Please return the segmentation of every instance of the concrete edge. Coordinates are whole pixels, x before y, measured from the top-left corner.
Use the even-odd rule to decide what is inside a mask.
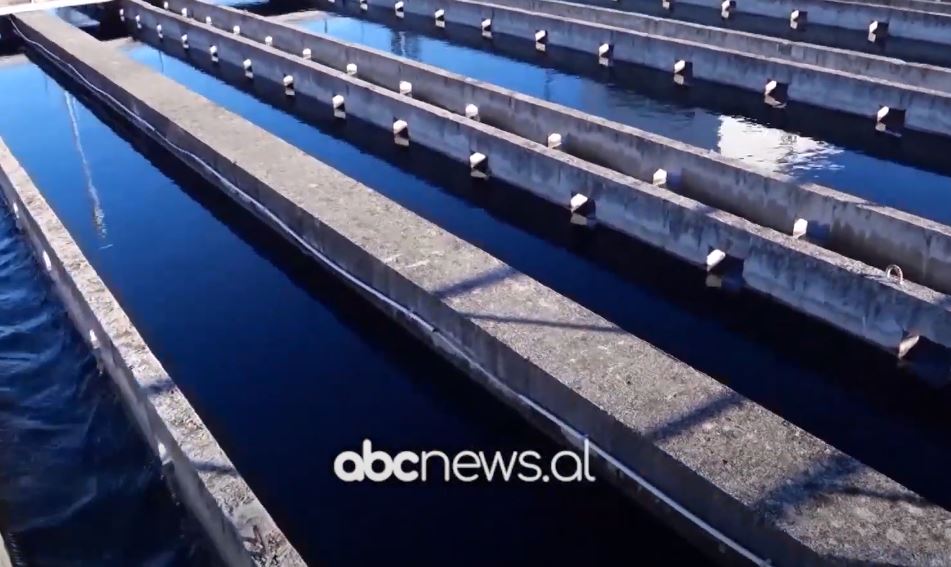
[[[292,566],[305,564],[258,500],[200,418],[146,344],[131,321],[28,175],[4,143],[0,139],[0,192],[15,216],[17,225],[27,238],[38,261],[50,278],[72,321],[118,389],[125,408],[160,461],[164,475],[185,507],[197,520],[215,551],[226,565]]]

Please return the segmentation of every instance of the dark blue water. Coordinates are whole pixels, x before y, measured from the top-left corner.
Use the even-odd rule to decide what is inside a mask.
[[[85,565],[208,565],[210,561],[192,521],[170,495],[154,457],[124,412],[113,384],[98,369],[94,358],[74,330],[49,282],[39,269],[5,206],[0,201],[0,526],[17,564],[50,566]]]
[[[19,112],[0,115],[0,131],[166,367],[291,540],[311,563],[363,564],[409,560],[419,564],[474,564],[601,561],[628,555],[654,561],[701,562],[691,549],[602,482],[591,485],[502,483],[381,485],[340,483],[332,473],[332,460],[341,450],[357,448],[364,437],[389,450],[536,449],[549,454],[556,448],[495,400],[389,322],[201,180],[185,171],[146,141],[100,119],[81,103],[73,102],[77,139],[63,89],[32,64],[0,70],[0,108],[17,108]],[[359,161],[361,154],[338,142],[339,152]],[[249,97],[233,98],[239,103],[266,109]],[[384,178],[392,168],[372,173]],[[409,189],[427,190],[416,181]]]
[[[759,168],[787,174],[799,180],[819,183],[874,201],[942,222],[951,224],[951,164],[947,160],[951,147],[875,137],[870,121],[804,109],[784,114],[767,112],[759,97],[709,86],[708,91],[721,94],[707,96],[696,92],[685,93],[673,85],[668,74],[622,66],[609,73],[600,72],[590,59],[552,49],[546,56],[535,53],[530,43],[496,38],[489,44],[474,31],[462,29],[438,33],[431,23],[412,18],[401,20],[373,10],[370,15],[382,22],[337,15],[313,21],[294,21],[294,25],[386,51],[630,125],[723,154]]]
[[[408,151],[396,149],[389,133],[362,126],[357,121],[327,122],[330,112],[321,102],[302,99],[288,103],[280,90],[255,81],[257,98],[150,47],[138,46],[132,56],[267,129],[434,222],[717,379],[845,451],[939,502],[951,502],[951,490],[939,470],[951,463],[951,440],[947,415],[951,394],[931,391],[897,370],[893,358],[749,293],[731,294],[705,288],[701,274],[660,254],[603,231],[587,236],[572,231],[565,221],[563,210],[524,196],[524,192],[494,183],[472,185],[467,170],[415,146]],[[208,66],[239,85],[248,85],[240,70]],[[206,58],[194,58],[194,64],[206,64]],[[280,112],[263,99],[286,109]],[[293,114],[309,118],[310,125]]]

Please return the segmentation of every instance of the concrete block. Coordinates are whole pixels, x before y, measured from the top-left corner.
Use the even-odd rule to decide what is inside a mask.
[[[341,119],[346,119],[345,101],[344,97],[338,94],[333,96],[331,100],[334,118]]]
[[[875,130],[881,132],[893,135],[900,135],[904,128],[906,115],[906,110],[894,108],[887,106],[882,106],[876,114],[876,119]]]
[[[534,36],[535,42],[535,46],[536,50],[542,52],[546,51],[547,41],[548,39],[546,30],[537,30]]]
[[[721,8],[720,13],[722,19],[730,19],[733,15],[735,11],[736,7],[736,0],[723,0],[720,7]]]
[[[399,119],[393,122],[392,129],[394,137],[394,141],[397,146],[409,147],[409,129],[408,124],[405,120]]]
[[[571,213],[570,222],[575,225],[588,227],[593,226],[595,219],[595,202],[583,194],[577,193],[570,198],[569,207]]]
[[[475,152],[470,155],[469,161],[471,178],[484,179],[488,178],[488,157],[481,153]]]
[[[888,36],[889,23],[876,20],[869,24],[867,37],[868,41],[876,44],[880,44],[884,43]]]
[[[808,16],[808,12],[804,10],[793,10],[790,15],[790,28],[794,30],[800,31],[804,31],[806,26]]]
[[[612,61],[613,51],[613,46],[609,43],[604,43],[599,46],[597,51],[599,64],[603,66],[610,66]]]
[[[768,105],[775,108],[785,108],[788,102],[788,83],[781,82],[774,80],[769,80],[764,87],[764,102]]]
[[[464,110],[464,115],[468,118],[476,121],[480,121],[480,117],[479,108],[475,104],[467,104]]]
[[[674,73],[673,77],[674,83],[683,86],[689,85],[692,80],[693,74],[693,63],[685,60],[677,60],[674,65]]]

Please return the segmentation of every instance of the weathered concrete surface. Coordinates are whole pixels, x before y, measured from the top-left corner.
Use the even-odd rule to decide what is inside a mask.
[[[135,110],[133,121],[271,226],[338,273],[376,305],[534,420],[549,422],[556,415],[561,427],[580,431],[623,466],[631,469],[701,518],[774,564],[813,565],[832,560],[930,564],[951,563],[951,514],[687,366],[486,254],[273,136],[58,21],[38,14],[20,19],[25,33],[65,60],[107,95],[104,102]],[[647,506],[664,506],[645,491],[637,490],[631,477],[619,474],[618,481]],[[660,517],[703,541],[695,523],[688,530],[682,515],[669,510]]]
[[[479,28],[482,21],[491,16],[492,32],[532,41],[537,30],[546,30],[549,44],[592,54],[592,65],[597,65],[596,50],[605,42],[613,46],[613,59],[670,72],[677,60],[691,61],[695,78],[759,93],[763,92],[767,83],[774,80],[788,85],[788,100],[868,118],[871,136],[875,116],[882,106],[906,110],[905,128],[951,137],[951,94],[775,58],[769,58],[688,40],[672,38],[629,30],[622,27],[539,13],[492,3],[472,0],[416,0],[405,3],[405,12],[431,18],[437,9],[444,9],[447,23]],[[370,0],[367,4],[392,10],[393,0]]]
[[[753,55],[798,62],[861,76],[951,93],[951,69],[932,65],[905,62],[899,59],[801,42],[670,19],[558,0],[493,0],[494,4],[624,28],[653,35],[663,36],[716,46]]]
[[[304,563],[270,517],[189,403],[151,351],[125,313],[34,184],[4,143],[0,139],[0,193],[29,241],[40,265],[44,265],[71,319],[117,387],[126,409],[161,462],[164,475],[169,478],[178,498],[203,528],[209,542],[225,565],[295,566]]]
[[[951,347],[951,301],[944,295],[910,282],[900,286],[884,278],[880,270],[763,227],[664,189],[577,158],[369,83],[324,66],[279,51],[136,0],[122,0],[129,11],[128,25],[135,35],[185,59],[208,57],[210,46],[215,45],[221,65],[240,67],[244,60],[252,61],[254,79],[280,84],[287,73],[293,76],[297,96],[325,103],[338,93],[346,98],[346,112],[389,131],[396,118],[409,124],[410,139],[468,165],[473,151],[488,156],[488,173],[566,208],[574,193],[583,193],[595,203],[597,220],[627,235],[657,247],[698,266],[705,266],[711,250],[720,250],[742,263],[745,284],[798,310],[895,353],[909,336],[924,336],[938,344]],[[178,38],[187,34],[189,50],[185,53]],[[158,25],[162,26],[164,39],[158,38]]]
[[[808,22],[851,30],[866,31],[872,21],[889,22],[889,35],[932,42],[940,45],[951,46],[951,10],[945,3],[908,0],[883,0],[871,2],[856,2],[841,0],[737,0],[735,11],[788,20],[793,10],[808,11]],[[676,1],[720,10],[721,0],[676,0]]]
[[[243,37],[262,42],[270,35],[274,48],[299,56],[306,47],[314,61],[338,70],[350,63],[356,64],[361,78],[395,91],[402,80],[411,82],[415,98],[461,114],[468,103],[477,105],[483,122],[527,139],[545,143],[549,134],[556,132],[563,136],[563,151],[649,182],[658,168],[677,174],[681,181],[674,191],[787,234],[800,217],[827,233],[823,246],[879,268],[894,264],[901,266],[907,278],[945,293],[951,292],[951,228],[818,185],[800,183],[788,176],[759,171],[740,162],[680,142],[404,58],[225,7],[212,5],[200,0],[170,0],[168,9],[178,14],[185,8],[189,17],[201,22],[210,17],[213,26],[229,32],[238,24]]]

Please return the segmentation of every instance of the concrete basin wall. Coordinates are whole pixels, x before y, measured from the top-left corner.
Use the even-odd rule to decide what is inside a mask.
[[[105,371],[116,385],[126,410],[162,464],[162,470],[182,504],[197,520],[221,561],[227,565],[304,565],[302,561],[245,482],[192,407],[153,354],[117,301],[107,288],[35,185],[4,143],[0,139],[0,195],[16,218],[17,225],[27,238],[40,265],[44,267],[69,316]]]
[[[537,30],[546,30],[549,44],[592,54],[592,65],[597,65],[597,51],[600,45],[607,43],[613,46],[613,57],[618,60],[673,73],[673,65],[679,60],[691,61],[695,78],[759,93],[764,92],[767,83],[774,80],[788,85],[788,100],[866,117],[872,135],[876,113],[884,106],[907,111],[903,127],[942,136],[951,136],[951,94],[783,60],[764,57],[695,42],[632,31],[619,27],[545,14],[483,2],[467,0],[414,0],[405,4],[405,12],[431,18],[436,10],[444,8],[446,22],[479,28],[483,20],[491,18],[493,32],[532,41]],[[393,10],[394,0],[370,0],[369,4]]]
[[[494,4],[628,29],[634,31],[695,42],[764,57],[781,59],[813,65],[856,75],[951,93],[951,69],[938,66],[906,62],[898,59],[761,35],[600,7],[556,0],[493,0]],[[951,32],[949,30],[948,47],[951,48]],[[739,5],[746,5],[744,0]]]
[[[566,443],[580,446],[588,438],[596,464],[632,496],[719,559],[778,565],[819,565],[831,560],[905,563],[912,558],[937,563],[951,561],[951,537],[942,527],[951,521],[950,514],[706,376],[664,354],[594,314],[271,135],[47,15],[23,16],[27,35],[50,50],[102,92],[96,95],[308,254],[543,429]],[[868,498],[868,494],[888,494],[890,499]],[[896,508],[890,498],[900,498],[905,504]]]
[[[951,6],[936,2],[895,1],[876,3],[868,3],[833,0],[736,0],[736,13],[746,13],[788,20],[793,10],[808,11],[808,22],[844,29],[866,31],[873,21],[888,22],[890,35],[930,42],[945,46],[951,46]],[[720,12],[721,1],[716,0],[674,0],[683,3],[707,7]]]

